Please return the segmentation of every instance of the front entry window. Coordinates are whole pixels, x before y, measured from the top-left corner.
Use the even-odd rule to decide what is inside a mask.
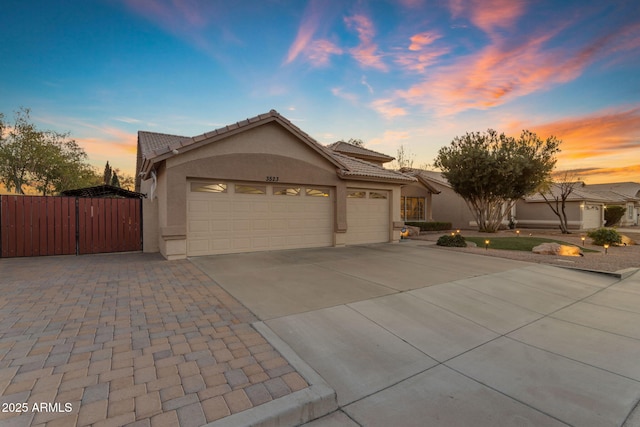
[[[424,197],[406,197],[402,196],[401,199],[401,216],[402,220],[407,221],[425,221],[426,219],[425,213],[426,201]]]

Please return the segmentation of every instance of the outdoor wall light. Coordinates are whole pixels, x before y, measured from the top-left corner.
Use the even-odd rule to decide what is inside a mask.
[[[485,240],[485,249],[488,250],[488,245],[489,247],[490,240]]]
[[[603,245],[605,250],[605,254],[609,253],[608,252],[609,244],[605,244]]]

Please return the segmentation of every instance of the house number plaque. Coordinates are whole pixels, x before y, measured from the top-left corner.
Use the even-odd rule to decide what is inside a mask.
[[[279,181],[279,177],[277,176],[266,176],[266,182],[277,182]]]

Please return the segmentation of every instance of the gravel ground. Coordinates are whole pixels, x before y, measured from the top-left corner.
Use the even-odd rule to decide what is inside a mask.
[[[486,249],[481,247],[453,248],[434,246],[435,248],[467,252],[488,256],[493,256],[530,262],[550,264],[597,271],[614,272],[630,268],[640,268],[640,227],[625,228],[621,233],[627,236],[639,244],[627,246],[610,247],[606,254],[601,246],[592,245],[590,237],[586,239],[585,247],[599,252],[585,252],[583,257],[575,257],[535,254],[531,252]],[[542,237],[554,239],[581,247],[581,235],[578,231],[567,235],[554,230],[543,230],[521,229],[521,236],[527,236]],[[516,235],[514,230],[501,231],[495,234],[481,233],[471,230],[462,230],[461,235],[466,236],[482,236],[487,238]],[[439,237],[448,232],[429,232],[411,238],[436,242]]]

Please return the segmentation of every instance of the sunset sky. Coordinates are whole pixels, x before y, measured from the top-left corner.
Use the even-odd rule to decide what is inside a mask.
[[[192,136],[275,109],[324,145],[350,137],[364,140],[366,147],[394,156],[401,145],[414,156],[414,167],[432,163],[440,147],[448,145],[456,135],[492,128],[515,136],[526,128],[545,138],[553,134],[564,141],[557,168],[580,170],[587,183],[640,181],[640,1],[544,0],[404,0],[390,1],[280,0],[238,1],[207,0],[4,0],[0,22],[0,110],[9,121],[20,106],[29,107],[39,128],[70,133],[85,148],[92,163],[101,169],[106,161],[128,173],[134,174],[137,130]]]

